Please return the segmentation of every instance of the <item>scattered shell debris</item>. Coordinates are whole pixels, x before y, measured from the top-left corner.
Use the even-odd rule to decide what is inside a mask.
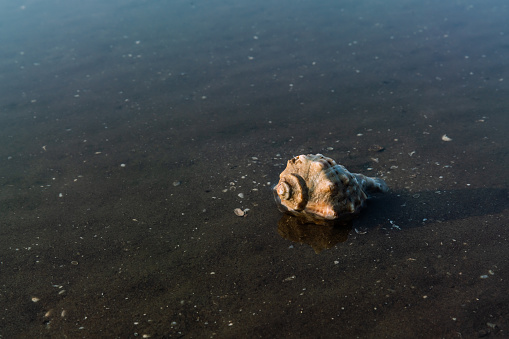
[[[449,137],[445,134],[441,137],[442,141],[446,141],[446,142],[450,141],[454,140],[453,139]]]
[[[493,275],[496,273],[492,270],[489,270],[488,273],[490,273],[488,274],[490,275],[487,274],[480,275],[481,280],[482,279],[486,279],[490,277],[488,276],[491,275]]]
[[[244,217],[248,214],[246,213],[251,209],[247,208],[243,209],[243,210],[239,208],[235,208],[237,209],[234,209],[234,213],[238,216],[240,217]]]
[[[395,225],[395,221],[389,219],[389,223],[390,223],[392,228],[394,228],[398,230],[401,230],[401,227],[396,224]]]
[[[249,199],[249,193],[254,192],[256,193],[267,189],[266,188],[271,186],[271,182],[265,180],[269,177],[260,168],[267,165],[276,166],[283,166],[282,162],[274,165],[275,162],[281,161],[281,154],[277,154],[272,158],[269,157],[265,159],[258,156],[249,156],[244,159],[245,163],[228,164],[228,166],[236,171],[236,178],[229,177],[225,185],[221,190],[222,193],[235,192],[236,198],[245,199]],[[234,209],[234,213],[239,216],[244,216],[249,209],[239,209]],[[251,202],[253,207],[257,205],[255,202]],[[240,214],[241,210],[244,214]]]
[[[297,276],[294,275],[290,276],[284,279],[283,282],[286,282],[294,280],[296,277]]]

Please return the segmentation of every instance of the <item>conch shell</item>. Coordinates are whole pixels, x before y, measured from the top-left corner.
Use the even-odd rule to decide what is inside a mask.
[[[338,164],[332,159],[319,154],[314,155],[308,154],[295,157],[287,162],[287,167],[280,175],[280,179],[273,191],[280,210],[298,216],[302,216],[307,219],[332,220],[359,212],[367,198],[367,193],[388,192],[388,187],[382,179],[368,177],[361,174],[351,173],[343,166]]]

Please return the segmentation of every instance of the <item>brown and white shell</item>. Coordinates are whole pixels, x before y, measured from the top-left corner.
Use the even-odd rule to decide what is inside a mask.
[[[343,166],[338,164],[332,159],[319,154],[309,155],[300,155],[288,161],[286,169],[280,175],[280,179],[274,190],[276,201],[281,210],[295,215],[329,220],[333,220],[345,215],[357,213],[362,207],[367,197],[367,193],[388,192],[388,187],[382,179],[367,177],[361,174],[351,173]]]

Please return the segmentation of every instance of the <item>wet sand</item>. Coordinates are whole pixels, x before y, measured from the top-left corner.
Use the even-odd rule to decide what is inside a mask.
[[[0,67],[0,337],[175,337],[198,338],[334,337],[441,338],[504,336],[509,332],[508,240],[507,136],[509,97],[507,6],[502,1],[443,4],[439,1],[317,5],[306,1],[257,4],[222,1],[217,3],[144,3],[59,5],[26,4],[26,8],[2,4],[9,17]],[[308,153],[323,153],[354,172],[383,177],[392,191],[374,198],[358,218],[334,229],[312,227],[289,220],[276,209],[271,190],[290,157]],[[250,209],[245,218],[234,215],[234,208]]]

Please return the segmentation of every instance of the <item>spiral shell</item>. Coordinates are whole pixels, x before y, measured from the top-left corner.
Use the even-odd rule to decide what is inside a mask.
[[[316,217],[321,219],[334,220],[343,215],[357,213],[362,207],[367,197],[367,193],[382,192],[388,192],[388,187],[382,179],[367,177],[361,174],[350,173],[346,168],[338,164],[332,159],[319,154],[310,155],[300,155],[289,160],[286,168],[280,175],[280,180],[274,188],[274,194],[280,209],[295,215],[302,215]]]

